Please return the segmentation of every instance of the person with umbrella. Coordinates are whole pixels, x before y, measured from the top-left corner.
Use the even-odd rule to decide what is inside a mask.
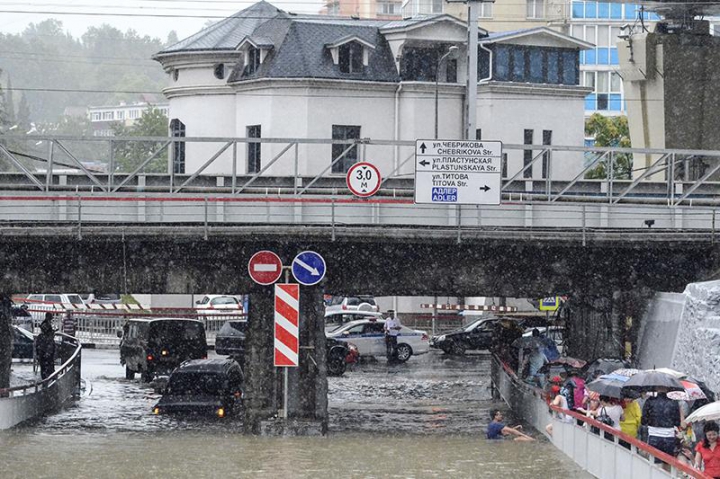
[[[706,475],[715,478],[720,478],[720,447],[718,447],[718,433],[720,429],[715,421],[711,421],[706,423],[703,429],[704,438],[696,445],[696,453],[694,463],[695,468],[700,469],[702,464],[704,466],[703,470]]]
[[[681,425],[684,420],[679,403],[667,397],[668,388],[664,387],[658,387],[656,397],[649,397],[645,402],[642,413],[641,424],[648,426],[648,444],[653,447],[674,457],[676,453],[677,442],[676,431]],[[654,462],[660,462],[657,458]]]

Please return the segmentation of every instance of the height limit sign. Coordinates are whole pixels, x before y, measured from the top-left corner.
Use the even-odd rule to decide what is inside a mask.
[[[414,201],[418,204],[500,204],[501,175],[502,171],[502,143],[498,141],[429,140],[416,140],[415,196]]]

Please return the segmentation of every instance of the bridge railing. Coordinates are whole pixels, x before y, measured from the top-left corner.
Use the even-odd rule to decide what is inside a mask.
[[[129,193],[192,193],[240,195],[274,194],[284,196],[324,195],[349,196],[345,182],[345,162],[370,161],[380,168],[383,179],[378,196],[411,197],[414,190],[415,142],[365,139],[345,140],[285,138],[96,137],[1,135],[0,140],[0,188],[14,191]],[[613,204],[642,201],[657,202],[671,206],[695,204],[717,204],[720,197],[720,151],[615,148],[504,144],[502,200],[518,202],[597,201]],[[262,152],[274,154],[259,171],[249,172],[244,155],[249,146],[261,144]],[[184,152],[183,165],[197,165],[179,174],[168,149]],[[93,165],[78,158],[93,158]],[[643,164],[641,168],[633,170],[634,164]],[[325,156],[329,161],[317,160]]]

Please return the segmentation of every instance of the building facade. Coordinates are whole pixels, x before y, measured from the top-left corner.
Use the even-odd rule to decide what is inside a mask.
[[[401,19],[402,0],[329,0],[325,4],[320,13],[326,15],[366,18],[393,19]]]
[[[465,22],[445,14],[393,21],[290,15],[265,2],[260,2],[154,55],[171,78],[164,92],[169,101],[171,132],[175,136],[262,138],[413,140],[434,137],[436,87],[439,99],[437,113],[439,138],[459,139],[463,136],[467,30]],[[507,34],[491,34],[481,31],[478,77],[480,81],[476,103],[478,138],[522,145],[583,145],[583,103],[588,90],[580,86],[579,55],[591,45],[545,27]],[[383,174],[413,174],[414,164],[399,165],[415,152],[413,147],[379,146],[353,147],[346,151],[346,145],[299,145],[299,175],[317,175],[333,163],[331,174],[344,175],[350,165],[363,158],[373,161]],[[248,174],[259,173],[287,146],[282,144],[248,143],[238,147],[236,171]],[[188,144],[173,153],[175,173],[192,173],[207,161],[222,144]],[[570,179],[582,168],[582,160],[568,153],[553,156],[553,177]],[[516,174],[533,156],[533,150],[510,152],[504,166],[506,177]],[[203,173],[230,173],[233,161],[231,152],[223,152]],[[286,175],[290,163],[278,161],[263,173],[269,175]],[[548,171],[537,164],[523,176],[541,179]],[[459,49],[458,59],[443,58],[452,46]]]
[[[112,128],[113,124],[121,123],[126,126],[132,126],[139,119],[143,116],[144,112],[151,108],[157,108],[167,116],[169,112],[169,104],[166,102],[156,104],[144,101],[128,104],[124,103],[120,103],[116,105],[94,106],[87,107],[87,115],[90,121],[93,131],[93,136],[113,136],[113,132]]]

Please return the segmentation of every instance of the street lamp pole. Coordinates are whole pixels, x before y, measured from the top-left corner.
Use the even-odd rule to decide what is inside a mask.
[[[453,45],[449,47],[447,52],[438,59],[436,67],[435,91],[434,116],[434,138],[438,140],[438,126],[439,92],[439,85],[440,67],[445,60],[451,55],[455,55],[459,48]]]

